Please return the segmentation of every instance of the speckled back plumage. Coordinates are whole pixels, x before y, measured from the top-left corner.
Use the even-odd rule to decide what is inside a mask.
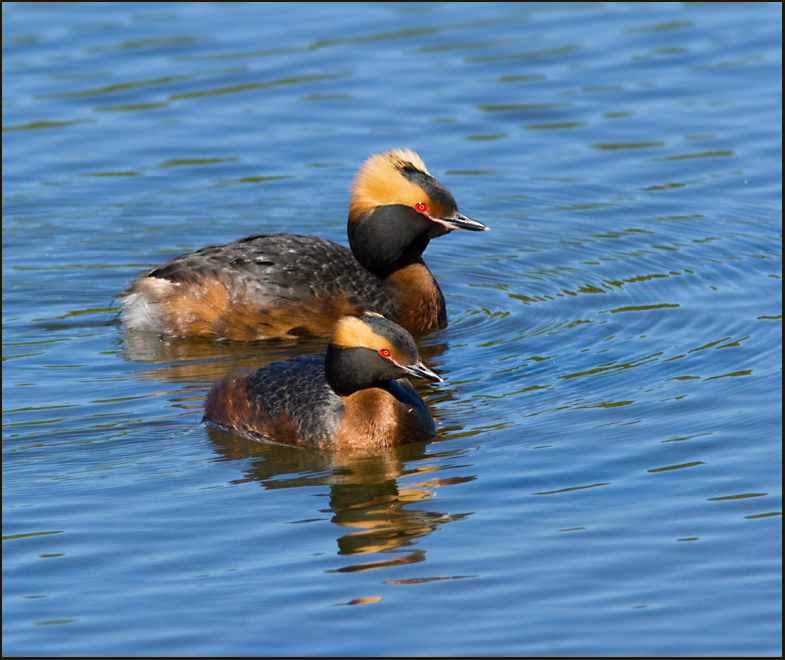
[[[318,237],[286,234],[252,236],[224,245],[211,246],[174,259],[137,280],[121,295],[126,323],[131,328],[162,333],[172,336],[198,336],[245,341],[275,337],[321,336],[330,334],[336,320],[343,315],[359,315],[365,311],[372,311],[394,318],[399,316],[398,286],[394,281],[381,279],[363,267],[346,247]]]
[[[250,437],[273,439],[287,443],[316,447],[327,438],[332,436],[344,413],[345,407],[340,397],[326,385],[324,374],[324,354],[296,358],[271,364],[248,375],[227,376],[214,387],[207,398],[205,419],[226,428],[230,428]]]
[[[301,357],[269,365],[266,369],[260,369],[249,377],[250,394],[267,415],[274,416],[285,414],[296,420],[301,438],[306,445],[316,446],[323,440],[332,436],[344,413],[345,407],[340,397],[330,389],[325,381],[324,366],[324,354]]]
[[[279,304],[281,300],[302,302],[318,298],[332,298],[345,297],[350,303],[389,317],[394,317],[396,304],[392,283],[375,276],[359,264],[349,248],[319,237],[283,233],[268,235],[262,234],[250,236],[228,244],[207,247],[175,259],[151,271],[147,276],[192,284],[203,278],[218,279],[233,287],[242,288],[245,296],[261,309]]]

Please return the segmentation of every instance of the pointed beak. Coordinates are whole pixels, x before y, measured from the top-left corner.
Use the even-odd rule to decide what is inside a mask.
[[[421,360],[416,363],[411,365],[402,365],[402,368],[410,375],[427,379],[436,382],[444,382],[444,379],[439,376],[424,365]]]
[[[457,212],[453,216],[445,218],[441,218],[440,222],[452,229],[461,229],[475,231],[485,231],[490,229],[487,226],[477,221],[471,219]]]

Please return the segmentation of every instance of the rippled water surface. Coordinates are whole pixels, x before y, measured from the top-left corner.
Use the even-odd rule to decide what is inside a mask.
[[[3,10],[3,637],[5,655],[236,654],[744,655],[781,653],[781,4],[310,3],[306,4],[141,3],[5,4]],[[201,425],[201,401],[212,383],[229,370],[322,349],[318,342],[250,345],[173,340],[123,332],[112,299],[139,272],[189,250],[259,232],[314,233],[344,244],[349,183],[366,155],[402,145],[415,149],[456,198],[462,212],[491,226],[490,233],[457,232],[432,242],[425,256],[447,297],[449,326],[418,338],[425,359],[447,382],[421,387],[440,425],[437,440],[372,456],[343,456],[257,443]]]

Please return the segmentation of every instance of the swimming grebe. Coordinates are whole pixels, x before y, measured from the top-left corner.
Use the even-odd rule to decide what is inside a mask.
[[[127,327],[179,337],[194,336],[245,341],[288,336],[329,336],[337,319],[344,315],[360,316],[365,310],[380,313],[414,333],[434,328],[447,322],[444,296],[421,256],[431,239],[458,229],[487,230],[486,226],[459,213],[452,194],[428,172],[419,156],[406,148],[373,155],[363,164],[352,186],[348,220],[350,249],[318,237],[287,234],[255,235],[224,245],[212,246],[175,258],[133,282],[120,296]]]
[[[405,377],[411,375],[435,381],[443,380],[423,364],[412,336],[400,326],[377,314],[370,313],[359,317],[346,316],[339,319],[326,353],[276,362],[245,376],[227,375],[213,387],[206,399],[204,420],[249,437],[262,438],[276,442],[328,450],[350,450],[380,448],[427,440],[435,435],[435,425],[427,405]]]

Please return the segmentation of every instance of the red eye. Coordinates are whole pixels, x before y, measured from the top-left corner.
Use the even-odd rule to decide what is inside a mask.
[[[427,213],[428,208],[426,204],[422,202],[415,204],[415,210],[421,213]]]
[[[389,350],[385,348],[379,350],[380,353],[383,357],[388,358],[392,355],[391,354],[390,350]]]

